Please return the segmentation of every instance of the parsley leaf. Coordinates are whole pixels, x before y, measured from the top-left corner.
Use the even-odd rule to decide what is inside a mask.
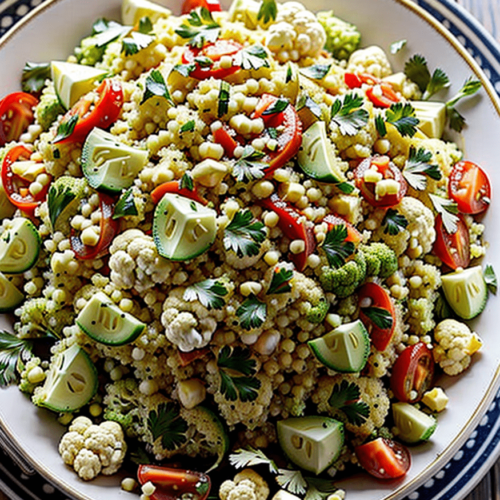
[[[221,80],[218,98],[218,111],[217,115],[219,118],[226,114],[228,110],[230,98],[230,93],[231,87],[229,83]]]
[[[185,123],[180,127],[180,131],[181,133],[194,131],[195,129],[195,120],[191,120]]]
[[[153,441],[161,438],[162,447],[172,452],[187,441],[187,435],[188,425],[185,420],[180,417],[179,408],[173,403],[167,402],[159,404],[156,410],[150,411],[147,422],[148,428],[152,435]]]
[[[122,40],[122,51],[126,56],[130,56],[136,54],[140,51],[149,46],[153,42],[155,38],[153,36],[139,32],[131,32],[130,35]]]
[[[225,228],[223,242],[226,250],[233,250],[239,257],[259,255],[261,244],[266,238],[267,233],[263,223],[254,219],[252,212],[248,209],[243,211],[238,211],[229,225]]]
[[[258,16],[257,17],[258,21],[262,21],[265,25],[266,24],[271,21],[275,21],[277,16],[278,10],[277,4],[276,0],[262,0],[262,3],[258,12]]]
[[[353,242],[345,241],[347,237],[347,227],[342,224],[338,224],[328,231],[322,246],[323,250],[331,267],[338,268],[345,264],[347,258],[353,254],[355,250],[355,246]]]
[[[368,405],[360,400],[361,394],[359,386],[353,382],[348,382],[347,380],[343,380],[340,384],[335,384],[331,395],[328,402],[330,406],[343,412],[350,423],[354,425],[362,425],[369,417],[370,413],[370,409]]]
[[[264,170],[268,167],[267,163],[258,161],[265,157],[265,153],[257,150],[250,146],[245,146],[242,156],[238,159],[234,165],[232,172],[233,177],[239,182],[249,182],[263,178],[265,174]]]
[[[144,91],[143,98],[141,104],[145,103],[149,99],[154,97],[158,97],[166,99],[169,103],[173,105],[173,102],[168,89],[167,85],[163,76],[161,72],[157,69],[153,69],[147,77],[145,83],[146,87]]]
[[[63,176],[56,181],[52,183],[49,189],[47,197],[47,206],[52,227],[54,229],[57,220],[63,211],[76,199],[82,196],[86,185],[85,179]]]
[[[393,322],[393,318],[389,311],[383,308],[372,306],[362,308],[363,314],[367,316],[378,328],[383,329],[388,329],[392,328]]]
[[[332,105],[331,110],[331,120],[339,127],[341,134],[351,136],[356,134],[358,130],[368,123],[369,115],[368,111],[362,108],[363,102],[363,98],[352,93],[348,93],[342,98],[337,98]]]
[[[132,187],[131,189],[130,187],[119,199],[115,206],[115,207],[112,219],[117,219],[126,216],[134,216],[138,215],[138,210],[136,205]]]
[[[432,153],[422,148],[417,149],[411,145],[408,159],[402,172],[406,180],[411,187],[417,190],[425,190],[427,186],[427,177],[430,177],[435,180],[440,180],[442,177],[439,166],[430,164],[429,162],[432,157]]]
[[[456,110],[455,106],[462,98],[473,95],[481,89],[483,83],[471,77],[466,81],[464,85],[460,90],[453,98],[446,102],[446,109],[447,117],[450,128],[460,133],[465,125],[465,118]]]
[[[40,63],[26,62],[26,63],[22,71],[22,77],[21,82],[23,91],[29,93],[39,93],[45,85],[45,80],[51,78],[51,67],[50,63]]]
[[[328,500],[338,489],[335,484],[332,480],[315,477],[305,477],[306,481],[308,485],[308,489],[306,494],[303,500]]]
[[[21,369],[24,361],[28,359],[31,355],[33,347],[33,340],[21,339],[14,335],[4,331],[0,331],[0,387],[4,387],[17,381],[18,377],[18,368]]]
[[[276,478],[277,483],[284,489],[295,495],[303,495],[307,490],[308,485],[301,472],[297,470],[280,469]]]
[[[449,86],[450,84],[448,76],[441,69],[437,68],[432,75],[432,76],[423,95],[423,100],[428,100],[429,98],[440,90]]]
[[[266,303],[259,300],[255,295],[251,294],[236,311],[236,315],[240,318],[240,325],[245,330],[249,330],[260,327],[265,322],[267,311],[267,307]]]
[[[385,112],[386,122],[393,124],[402,136],[406,136],[413,137],[416,132],[416,127],[419,123],[418,119],[415,115],[415,111],[411,104],[407,103],[404,104],[400,102],[394,104]]]
[[[408,220],[404,216],[393,209],[388,209],[386,213],[382,222],[382,226],[384,227],[384,234],[394,235],[393,236],[398,234],[408,226]]]
[[[79,119],[79,114],[72,114],[69,119],[64,118],[62,122],[58,126],[57,130],[56,135],[52,142],[54,144],[63,140],[71,136]]]
[[[237,469],[256,466],[259,465],[267,465],[270,473],[276,474],[278,473],[278,469],[274,461],[270,459],[259,449],[255,449],[251,447],[244,449],[240,449],[229,455],[229,461],[231,465]]]
[[[488,289],[491,293],[496,294],[498,284],[496,275],[494,269],[492,265],[488,264],[485,268],[484,273],[484,278]]]
[[[218,39],[220,32],[220,26],[213,18],[209,10],[205,7],[201,7],[200,9],[192,10],[189,14],[187,20],[187,24],[183,23],[179,28],[175,30],[176,34],[185,39],[189,39],[189,45],[196,48],[201,48],[207,43],[213,43]]]
[[[392,43],[390,47],[390,50],[391,54],[395,54],[399,52],[406,46],[407,42],[407,40],[403,39]]]
[[[423,94],[423,100],[428,100],[429,98],[440,90],[448,86],[450,82],[448,76],[440,69],[436,69],[432,75],[429,70],[426,59],[420,55],[416,55],[406,62],[404,70],[405,75],[411,80],[416,83]]]
[[[235,66],[241,66],[245,70],[257,70],[263,67],[269,67],[268,54],[265,48],[261,45],[257,44],[241,50],[235,54],[233,58],[233,62]]]
[[[380,115],[375,116],[375,126],[378,133],[381,137],[383,137],[387,134],[387,130],[384,118]]]
[[[270,285],[265,295],[287,293],[291,291],[290,281],[293,277],[294,273],[293,270],[282,267],[278,271],[274,270]]]
[[[195,70],[197,66],[196,66],[195,62],[190,64],[181,64],[175,65],[172,69],[172,71],[175,71],[186,78],[190,76],[191,72]]]
[[[441,216],[444,227],[448,233],[453,234],[457,231],[458,212],[458,208],[456,203],[451,200],[436,195],[430,194],[429,195],[435,209]]]
[[[317,65],[313,65],[306,67],[302,68],[300,71],[301,74],[311,79],[322,80],[328,73],[332,65],[319,64],[315,64]]]
[[[267,116],[275,114],[278,114],[282,112],[287,108],[290,103],[288,99],[284,98],[279,98],[270,106],[264,110],[262,114],[263,116]]]
[[[225,303],[224,297],[228,294],[228,290],[222,281],[213,279],[208,279],[189,286],[185,289],[183,297],[185,301],[192,302],[198,300],[201,304],[209,310],[214,309],[221,309],[224,307]]]
[[[194,184],[193,180],[191,176],[187,171],[182,177],[179,182],[179,185],[180,189],[186,189],[190,191],[194,191]]]

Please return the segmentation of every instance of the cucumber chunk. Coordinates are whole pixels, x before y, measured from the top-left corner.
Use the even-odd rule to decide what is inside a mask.
[[[418,128],[429,138],[436,138],[440,139],[442,136],[444,131],[446,120],[446,106],[444,103],[427,101],[413,101],[411,104],[415,111],[415,115],[419,120]]]
[[[102,79],[106,76],[107,71],[90,66],[61,61],[51,61],[51,73],[56,93],[61,104],[67,109],[71,108],[83,95],[93,90],[94,84]]]
[[[24,294],[10,281],[7,278],[4,274],[0,273],[0,313],[5,313],[13,311],[16,307],[20,305],[24,299]]]
[[[481,266],[479,265],[467,269],[450,273],[442,276],[442,286],[445,297],[449,305],[458,316],[464,319],[471,319],[479,315],[484,309],[486,305],[488,294],[487,287]]]
[[[115,193],[128,188],[132,185],[137,175],[146,164],[148,155],[147,151],[135,148],[122,143],[113,134],[98,128],[94,128],[85,141],[82,151],[82,171],[91,187]]]
[[[52,361],[43,386],[35,391],[33,398],[33,403],[57,412],[69,412],[77,410],[87,404],[97,392],[98,384],[97,370],[87,353],[75,343],[71,347],[57,354]]]
[[[427,414],[418,409],[412,404],[404,402],[392,403],[392,412],[395,426],[397,430],[397,437],[407,443],[411,444],[429,440],[436,429],[437,425],[437,419],[433,416]]]
[[[171,260],[180,261],[192,259],[207,250],[215,240],[217,228],[215,211],[197,202],[176,194],[166,193],[155,208],[153,227],[153,237],[159,253],[163,257]]]
[[[123,24],[128,25],[135,26],[139,20],[148,16],[153,23],[161,17],[168,17],[172,14],[170,10],[154,2],[147,0],[122,0],[121,15]]]
[[[361,371],[366,364],[370,351],[370,342],[368,333],[364,325],[360,320],[345,324],[340,326],[323,336],[312,340],[307,343],[313,353],[325,366],[338,372],[353,373]]]
[[[101,292],[97,292],[88,302],[79,314],[76,320],[77,325],[92,339],[103,344],[117,346],[126,344],[132,342],[142,334],[146,325],[130,314],[122,311],[118,306],[111,302],[107,295]]]
[[[18,274],[26,271],[35,265],[40,253],[41,239],[37,229],[29,219],[21,217],[17,217],[12,220],[12,226],[0,235],[0,272],[8,274]]]
[[[318,475],[329,467],[339,456],[344,443],[344,427],[342,423],[332,418],[324,416],[307,416],[303,417],[291,418],[277,422],[278,441],[283,451],[292,462],[303,469]]]

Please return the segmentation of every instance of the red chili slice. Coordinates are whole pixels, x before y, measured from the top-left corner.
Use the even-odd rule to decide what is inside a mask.
[[[192,189],[184,188],[180,187],[180,181],[168,181],[156,187],[151,193],[151,197],[154,204],[157,204],[163,197],[167,193],[171,193],[180,195],[205,205],[208,203],[203,197],[199,195],[195,187]]]

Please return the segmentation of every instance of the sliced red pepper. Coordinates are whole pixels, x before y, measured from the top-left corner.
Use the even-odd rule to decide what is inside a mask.
[[[222,146],[227,156],[232,157],[234,156],[234,151],[239,144],[236,140],[231,134],[228,130],[227,126],[223,125],[214,131],[213,134],[214,142]]]
[[[218,12],[223,11],[219,0],[184,0],[181,10],[182,14],[187,14],[193,10],[197,8],[206,8],[210,12]]]
[[[205,348],[197,349],[191,350],[193,351],[186,352],[179,350],[177,352],[180,364],[183,367],[187,366],[197,359],[200,359],[207,355],[211,350],[207,347]]]
[[[400,99],[390,84],[386,82],[382,82],[365,90],[368,98],[376,107],[389,108],[394,104],[400,102]]]
[[[101,257],[106,254],[113,240],[118,232],[120,223],[119,220],[113,219],[114,207],[114,200],[110,196],[103,193],[99,193],[101,217],[100,224],[100,236],[98,242],[95,246],[84,245],[73,229],[70,238],[71,246],[76,258],[82,260],[96,259]]]
[[[33,109],[39,102],[37,98],[30,94],[23,92],[14,92],[3,98],[0,102],[0,146],[4,146],[6,143],[19,140],[20,136],[26,131],[29,125],[33,123],[34,119],[34,113]]]
[[[361,242],[362,236],[360,232],[350,223],[341,217],[333,214],[329,214],[323,218],[322,222],[327,222],[329,231],[334,227],[340,225],[345,226],[347,230],[347,237],[345,241],[351,242],[356,245]]]
[[[65,114],[59,127],[57,135],[53,142],[60,144],[70,142],[83,142],[92,129],[96,127],[106,129],[116,121],[121,111],[123,103],[123,92],[121,83],[117,80],[111,79],[105,79],[100,85],[97,90],[99,97],[93,108],[91,109],[92,103],[84,96]],[[73,127],[69,126],[75,120],[74,116],[78,117]],[[69,131],[63,130],[69,127]]]
[[[316,245],[313,229],[300,220],[302,216],[299,212],[276,194],[272,194],[269,198],[261,200],[261,204],[267,209],[275,212],[279,217],[278,225],[284,235],[292,241],[297,240],[303,240],[305,244],[305,250],[297,254],[290,253],[289,257],[298,271],[303,271],[306,266],[308,256],[314,252]]]
[[[344,75],[344,80],[346,84],[350,89],[359,88],[361,87],[363,83],[369,85],[374,85],[380,83],[380,79],[368,73],[358,73],[346,72]]]
[[[205,205],[207,204],[207,200],[200,195],[198,193],[195,187],[191,189],[184,187],[184,188],[180,186],[180,181],[170,181],[162,184],[156,187],[151,193],[151,197],[154,204],[157,204],[163,197],[167,193],[171,193],[180,195]]]

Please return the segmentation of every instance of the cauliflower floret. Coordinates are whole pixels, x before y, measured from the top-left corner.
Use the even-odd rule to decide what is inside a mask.
[[[284,63],[290,60],[296,61],[305,57],[317,57],[323,48],[326,41],[326,34],[324,28],[318,21],[315,15],[309,11],[299,2],[290,1],[279,5],[275,24],[270,25],[265,41],[266,46],[275,53],[278,60],[282,63]]]
[[[222,500],[267,500],[270,492],[267,482],[257,473],[251,469],[245,469],[236,475],[233,480],[227,480],[222,483],[219,492],[219,498]]]
[[[459,374],[469,367],[472,354],[481,348],[482,342],[478,335],[470,330],[466,324],[453,319],[445,319],[438,324],[434,331],[434,339],[436,343],[433,350],[433,357],[446,374],[453,376]]]
[[[98,425],[94,425],[91,420],[86,417],[80,416],[73,421],[68,430],[63,436],[59,445],[59,453],[66,464],[72,466],[81,478],[85,480],[92,480],[100,474],[111,475],[117,472],[121,466],[125,457],[127,447],[121,426],[117,422],[106,421]]]
[[[392,69],[386,54],[383,49],[377,46],[371,46],[353,52],[349,59],[347,67],[347,72],[360,73],[368,73],[378,78],[383,78],[392,74]]]

